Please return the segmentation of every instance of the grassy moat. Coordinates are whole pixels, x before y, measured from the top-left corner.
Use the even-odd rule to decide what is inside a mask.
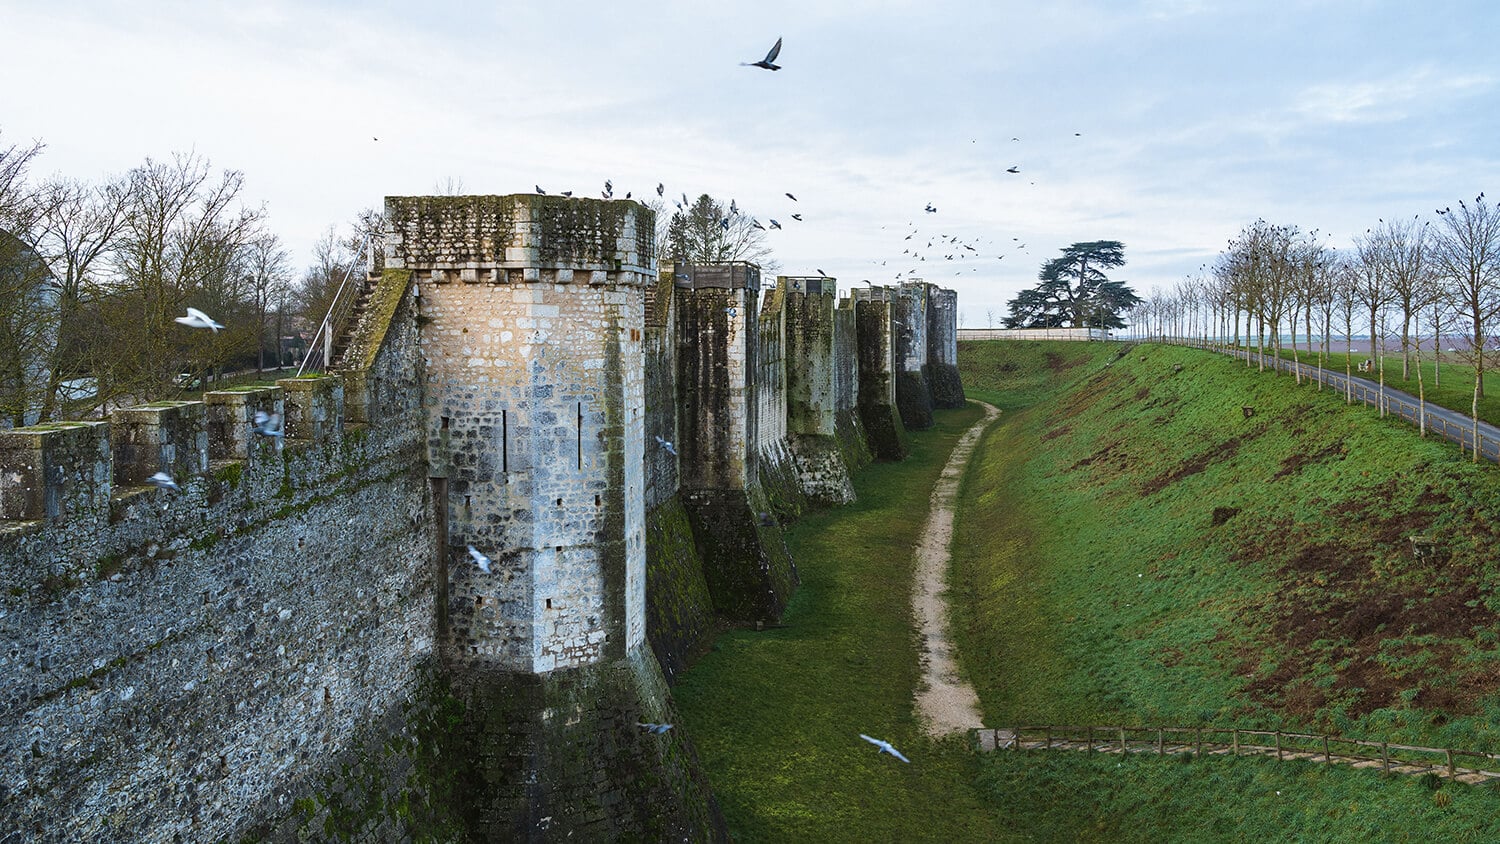
[[[1500,753],[1500,600],[1497,596],[1500,468],[1469,463],[1456,449],[1339,398],[1198,350],[1141,345],[993,342],[959,346],[967,392],[1006,411],[979,444],[961,494],[950,591],[961,656],[990,725],[1064,723],[1282,728]],[[788,536],[804,582],[778,629],[727,633],[673,691],[737,840],[1161,841],[1310,840],[1497,840],[1500,794],[1492,788],[1303,762],[1034,752],[974,755],[961,743],[924,740],[910,702],[919,675],[910,604],[912,552],[934,480],[958,435],[980,415],[973,406],[939,415],[936,429],[916,434],[910,460],[872,466],[857,477],[858,504],[806,518]],[[889,739],[913,760],[909,767],[872,752],[859,732]],[[1414,534],[1436,553],[1414,555]]]

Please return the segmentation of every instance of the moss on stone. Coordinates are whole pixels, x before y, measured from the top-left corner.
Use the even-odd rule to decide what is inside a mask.
[[[647,575],[646,615],[647,637],[669,683],[708,649],[715,627],[712,601],[685,508],[678,496],[673,496],[646,514],[646,553]]]

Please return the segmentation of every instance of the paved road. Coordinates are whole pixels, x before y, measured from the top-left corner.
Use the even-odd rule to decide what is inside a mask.
[[[1379,407],[1383,401],[1387,413],[1394,414],[1418,427],[1420,417],[1426,415],[1426,428],[1472,451],[1474,447],[1474,430],[1472,420],[1466,415],[1428,403],[1423,408],[1417,397],[1387,385],[1382,389],[1378,383],[1371,380],[1302,363],[1295,365],[1304,377],[1322,382],[1369,406]],[[1500,464],[1500,428],[1480,420],[1479,425],[1479,452],[1486,459]],[[1266,355],[1266,365],[1291,373],[1295,367],[1292,361]],[[1254,362],[1257,355],[1254,351],[1223,349],[1209,349]]]

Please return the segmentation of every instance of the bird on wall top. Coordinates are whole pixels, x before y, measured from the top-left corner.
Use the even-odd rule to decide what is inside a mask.
[[[180,487],[171,476],[164,472],[158,472],[146,479],[147,483],[157,488],[174,492],[181,492]]]
[[[283,420],[281,414],[268,414],[264,411],[256,411],[253,417],[252,433],[279,438],[284,438],[284,432],[282,428]]]
[[[202,311],[192,307],[187,307],[185,316],[174,318],[175,322],[191,328],[209,328],[215,333],[224,326],[214,320]]]
[[[910,760],[893,747],[889,742],[877,739],[864,734],[860,734],[861,738],[875,745],[878,749],[878,753],[888,753],[903,762],[909,764]]]
[[[766,55],[764,59],[751,63],[742,62],[740,66],[750,66],[757,67],[773,71],[779,70],[780,66],[774,63],[779,54],[782,44],[782,38],[779,37],[775,44]]]
[[[539,186],[540,185],[535,185],[535,192],[539,195],[546,195],[546,191]]]
[[[489,558],[471,544],[466,546],[468,553],[474,560],[478,568],[485,573],[492,573],[492,562]]]

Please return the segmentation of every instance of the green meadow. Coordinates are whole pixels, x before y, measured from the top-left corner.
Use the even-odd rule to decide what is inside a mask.
[[[1493,592],[1500,579],[1500,471],[1340,398],[1196,349],[1146,345],[990,342],[959,346],[967,393],[1005,411],[982,439],[963,482],[950,583],[951,619],[964,668],[978,691],[987,724],[1114,724],[1278,728],[1500,753],[1500,600]],[[939,415],[936,429],[914,434],[911,460],[869,467],[857,479],[858,503],[807,517],[788,533],[803,582],[779,628],[722,633],[713,650],[673,691],[737,841],[1238,841],[1495,840],[1500,837],[1500,795],[1492,788],[1301,762],[1031,751],[975,754],[960,741],[924,740],[911,706],[919,669],[910,605],[912,549],[934,480],[959,433],[980,416],[973,407]],[[861,732],[890,740],[914,760],[906,767],[860,741]]]

